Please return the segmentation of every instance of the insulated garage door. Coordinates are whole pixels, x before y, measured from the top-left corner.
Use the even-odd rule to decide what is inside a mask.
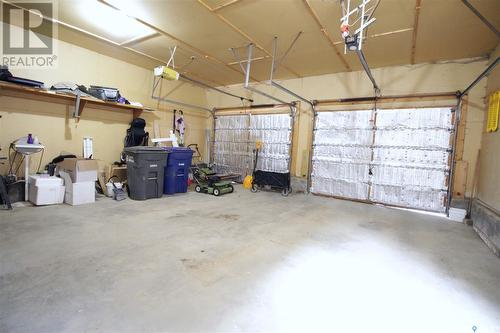
[[[452,127],[452,113],[450,108],[433,108],[431,109],[416,109],[382,110],[377,111],[372,174],[371,200],[377,202],[432,211],[444,211],[448,177]]]
[[[234,173],[241,174],[242,178],[252,172],[253,168],[253,151],[255,147],[256,141],[263,141],[263,146],[260,152],[257,166],[257,170],[269,171],[282,173],[289,172],[290,162],[293,118],[290,114],[258,114],[256,115],[243,115],[231,116],[221,115],[216,116],[215,123],[214,162],[218,172],[225,173]]]
[[[360,200],[368,200],[369,188],[369,171],[372,153],[371,148],[373,137],[373,128],[371,124],[372,110],[365,111],[350,111],[320,112],[316,118],[314,138],[314,149],[312,165],[311,190],[314,193]]]
[[[381,203],[404,207],[444,212],[450,159],[452,126],[452,108],[419,108],[417,109],[399,109],[370,111],[320,112],[316,118],[314,147],[310,190],[314,193]]]

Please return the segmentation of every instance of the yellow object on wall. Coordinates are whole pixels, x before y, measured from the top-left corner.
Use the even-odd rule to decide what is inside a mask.
[[[490,95],[489,100],[488,114],[486,131],[489,132],[495,132],[498,128],[499,117],[500,101],[500,91],[496,91]]]

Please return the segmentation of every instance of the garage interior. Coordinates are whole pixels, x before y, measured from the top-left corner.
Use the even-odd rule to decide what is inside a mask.
[[[2,26],[0,91],[0,332],[140,332],[500,332],[500,133],[498,129],[500,102],[500,0],[66,0],[14,1],[0,0]]]

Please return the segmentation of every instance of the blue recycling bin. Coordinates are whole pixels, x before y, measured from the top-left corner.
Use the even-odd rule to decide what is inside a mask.
[[[168,152],[167,164],[164,170],[164,184],[163,193],[168,194],[183,193],[187,192],[188,184],[189,171],[191,164],[193,152],[190,148],[172,147],[165,148]]]

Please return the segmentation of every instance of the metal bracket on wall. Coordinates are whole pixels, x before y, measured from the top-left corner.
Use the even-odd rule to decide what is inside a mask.
[[[75,108],[73,113],[73,117],[76,118],[76,122],[79,122],[80,118],[82,114],[86,104],[86,100],[81,100],[81,94],[79,90],[78,89],[76,93]]]
[[[75,104],[75,108],[73,113],[73,117],[75,118],[79,118],[80,116],[80,98],[81,96],[79,91],[77,91],[76,96]]]

